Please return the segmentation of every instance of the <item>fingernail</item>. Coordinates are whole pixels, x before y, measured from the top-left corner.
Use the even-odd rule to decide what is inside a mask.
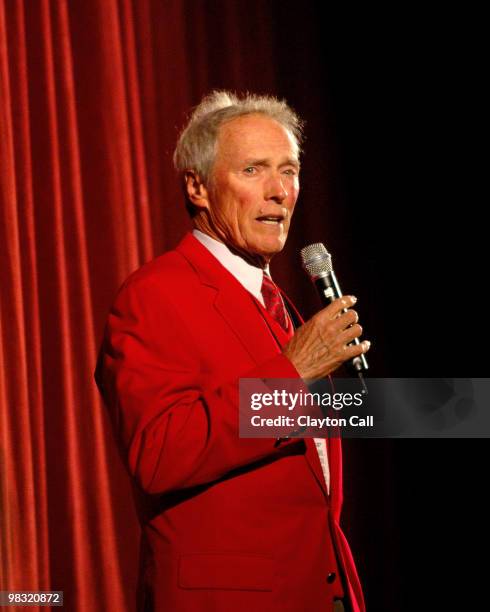
[[[352,295],[353,296],[350,296],[353,303],[357,302],[357,297]]]
[[[364,345],[365,347],[366,352],[370,347],[371,346],[371,342],[367,340],[366,340],[364,341],[363,342]]]

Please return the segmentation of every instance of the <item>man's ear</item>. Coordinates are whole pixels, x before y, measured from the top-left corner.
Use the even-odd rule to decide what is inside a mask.
[[[185,172],[184,177],[184,183],[188,199],[193,205],[199,209],[209,209],[209,194],[207,189],[200,177],[195,171],[190,170]]]

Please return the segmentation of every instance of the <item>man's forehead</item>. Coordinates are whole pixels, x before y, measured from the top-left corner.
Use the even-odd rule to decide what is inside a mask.
[[[237,117],[227,122],[221,126],[218,138],[218,149],[225,153],[260,159],[268,157],[272,154],[281,154],[290,159],[298,161],[299,149],[296,141],[291,131],[274,119],[264,115],[254,114]]]

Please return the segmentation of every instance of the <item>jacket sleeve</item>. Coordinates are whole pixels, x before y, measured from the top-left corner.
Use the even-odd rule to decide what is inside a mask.
[[[122,445],[129,470],[144,491],[151,494],[159,494],[214,481],[235,469],[284,452],[284,445],[304,445],[302,440],[287,440],[278,445],[275,439],[251,439],[239,438],[238,410],[239,404],[238,377],[215,388],[202,368],[201,347],[197,347],[191,332],[175,307],[168,302],[154,299],[150,288],[141,283],[130,283],[123,286],[110,313],[96,373],[97,383],[106,402],[118,441]],[[299,378],[298,373],[287,358],[279,354],[241,375],[247,378]]]

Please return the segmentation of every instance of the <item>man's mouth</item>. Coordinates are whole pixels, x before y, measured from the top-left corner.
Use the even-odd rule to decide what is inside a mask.
[[[271,216],[262,216],[257,218],[256,220],[266,224],[273,225],[277,225],[283,222],[285,218],[281,215],[282,216],[269,215]]]

